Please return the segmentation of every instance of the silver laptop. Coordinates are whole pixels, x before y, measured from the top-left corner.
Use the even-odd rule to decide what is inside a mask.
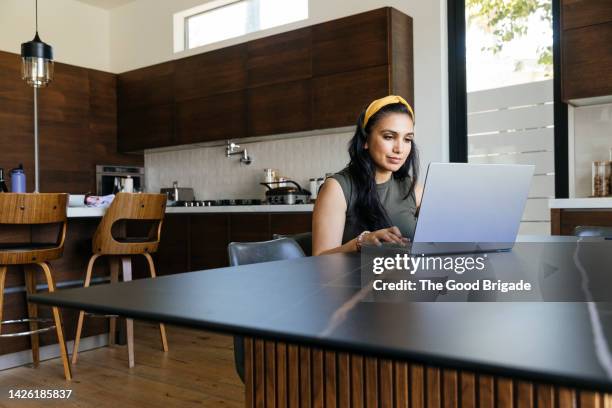
[[[410,252],[427,254],[438,253],[462,253],[507,250],[512,248],[517,235],[528,194],[535,166],[531,165],[496,164],[438,163],[431,163],[428,167],[418,220]]]

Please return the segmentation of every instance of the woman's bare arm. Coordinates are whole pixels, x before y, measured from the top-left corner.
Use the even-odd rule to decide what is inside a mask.
[[[424,188],[423,185],[417,183],[414,189],[415,195],[415,199],[417,208],[420,208]]]
[[[342,245],[342,239],[346,216],[347,205],[340,185],[334,178],[328,178],[319,191],[313,213],[313,256],[341,252],[352,252],[356,250],[356,238]]]

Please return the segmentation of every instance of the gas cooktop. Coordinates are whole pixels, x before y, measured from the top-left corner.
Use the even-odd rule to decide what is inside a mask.
[[[206,200],[182,201],[178,201],[172,204],[173,207],[199,207],[222,206],[250,205],[259,205],[263,204],[262,200],[258,199],[222,199],[220,200]]]

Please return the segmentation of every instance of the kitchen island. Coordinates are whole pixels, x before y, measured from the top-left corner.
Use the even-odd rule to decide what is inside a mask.
[[[549,206],[551,213],[551,235],[573,235],[575,226],[603,226],[612,227],[612,197],[603,197],[601,198],[585,198],[553,199],[549,200]]]
[[[335,406],[534,407],[599,407],[609,403],[612,384],[609,360],[611,318],[609,305],[578,302],[425,303],[366,301],[362,296],[364,290],[360,257],[355,253],[322,256],[211,270],[82,289],[76,289],[31,297],[34,302],[107,313],[116,313],[135,318],[247,336],[245,378],[247,406]],[[498,266],[515,256],[538,261],[538,254],[518,248],[511,253],[489,254],[491,265]],[[517,271],[529,277],[531,272],[539,273],[540,267]],[[560,252],[558,261],[565,264]]]
[[[257,205],[253,206],[178,207],[167,208],[158,251],[154,256],[159,276],[189,271],[228,266],[227,244],[233,241],[256,241],[272,239],[273,234],[292,234],[311,231],[312,205]],[[52,263],[55,273],[54,277],[58,288],[82,286],[88,260],[91,255],[91,241],[105,208],[68,207],[68,225],[63,257]],[[23,274],[10,267],[6,279],[4,319],[16,319],[27,315]],[[31,357],[29,337],[5,338],[0,344],[0,369],[27,363]],[[84,334],[83,349],[98,347],[105,344],[108,327],[107,319],[88,319]],[[31,229],[6,228],[0,231],[0,242],[10,242],[16,240],[26,242],[33,239]],[[51,333],[42,333],[40,337],[42,357],[56,355],[55,336]],[[109,282],[109,271],[107,262],[103,259],[95,264],[93,284]],[[63,318],[67,340],[71,340],[75,334],[76,314],[69,310],[63,310]],[[148,277],[144,257],[133,257],[133,273],[135,279]],[[46,286],[41,278],[38,283],[38,291],[46,291]],[[41,315],[45,316],[46,311],[42,310]]]

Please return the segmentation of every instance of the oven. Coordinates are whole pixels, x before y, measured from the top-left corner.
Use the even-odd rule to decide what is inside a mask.
[[[129,166],[97,165],[96,168],[96,175],[97,195],[103,196],[104,195],[113,194],[122,191],[125,179],[129,176],[133,179],[134,192],[145,192],[145,180],[144,167]]]

